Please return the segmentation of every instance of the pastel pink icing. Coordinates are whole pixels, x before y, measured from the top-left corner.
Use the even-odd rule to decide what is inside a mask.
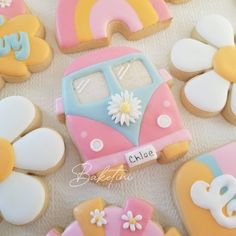
[[[107,30],[108,26],[111,21],[118,20],[126,23],[130,30],[130,31],[135,32],[141,30],[143,27],[137,15],[134,11],[132,7],[124,0],[116,1],[118,0],[100,0],[93,6],[90,17],[90,27],[92,31],[94,39],[106,38],[107,36]],[[116,10],[118,9],[123,9],[121,10]]]
[[[146,202],[142,200],[135,198],[129,198],[124,209],[116,207],[111,206],[104,209],[105,213],[105,217],[108,222],[104,227],[106,236],[164,236],[163,229],[157,224],[151,221],[151,219],[153,212],[153,208]],[[128,228],[127,230],[123,229],[123,224],[126,222],[120,218],[123,214],[127,214],[128,211],[132,211],[134,216],[138,215],[142,215],[142,220],[138,222],[142,225],[142,230],[136,230],[135,232],[131,232]],[[78,222],[74,221],[62,234],[58,234],[53,230],[48,233],[47,236],[84,236],[83,232],[82,232]]]
[[[158,14],[160,21],[164,21],[168,20],[172,18],[172,16],[169,9],[164,0],[150,0],[151,3],[155,9]]]
[[[58,44],[63,48],[67,48],[68,46],[72,46],[77,45],[78,41],[75,29],[75,9],[78,2],[78,0],[59,0],[57,10],[56,24],[56,28]]]
[[[87,67],[97,64],[124,56],[134,53],[138,53],[140,52],[139,50],[127,47],[113,47],[109,48],[106,48],[92,52],[82,56],[68,67],[65,72],[64,75],[66,76],[72,73],[80,70]]]
[[[2,8],[0,6],[0,15],[4,15],[7,18],[12,18],[18,15],[20,15],[26,13],[27,10],[25,4],[23,0],[13,0],[11,5],[10,7]]]
[[[211,153],[216,161],[218,165],[223,173],[224,174],[232,175],[232,176],[236,177],[236,170],[235,166],[236,162],[236,142],[234,142],[227,145],[212,152]]]

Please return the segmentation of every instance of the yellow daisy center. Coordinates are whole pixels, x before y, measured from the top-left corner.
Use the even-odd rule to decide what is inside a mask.
[[[213,64],[214,70],[221,76],[225,79],[233,83],[235,83],[236,81],[236,47],[232,46],[227,46],[217,50],[219,51],[215,54]]]
[[[97,216],[95,219],[97,223],[98,222],[102,220],[102,217],[101,216]]]
[[[131,109],[131,107],[129,103],[127,102],[123,102],[120,106],[120,111],[123,113],[129,113]]]
[[[136,222],[135,218],[133,218],[129,220],[129,224],[136,224]]]
[[[0,159],[0,182],[7,178],[11,173],[14,167],[15,163],[15,157],[13,148],[11,144],[7,140],[3,139],[0,138],[0,154],[1,152]]]

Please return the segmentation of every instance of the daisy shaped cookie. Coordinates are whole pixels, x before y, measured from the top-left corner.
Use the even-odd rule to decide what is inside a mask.
[[[3,219],[12,224],[19,225],[27,224],[37,219],[43,213],[46,208],[48,195],[45,186],[41,180],[33,175],[46,175],[56,171],[64,161],[64,155],[65,147],[62,137],[54,130],[46,128],[39,128],[41,121],[41,115],[39,109],[32,104],[27,98],[17,96],[8,97],[0,101],[0,214]]]
[[[219,15],[209,15],[202,18],[197,24],[192,33],[193,39],[189,38],[183,39],[177,42],[174,46],[171,53],[172,73],[178,78],[182,80],[187,81],[182,91],[181,96],[183,104],[189,111],[198,116],[205,117],[209,117],[214,116],[221,112],[225,118],[227,120],[236,126],[236,49],[234,39],[234,31],[232,26],[228,20]]]
[[[51,61],[52,57],[52,52],[50,46],[42,39],[44,36],[44,29],[37,17],[30,15],[20,15],[8,20],[2,15],[0,15],[0,88],[3,87],[5,81],[13,83],[20,82],[24,81],[30,77],[32,72],[38,72],[47,68]]]

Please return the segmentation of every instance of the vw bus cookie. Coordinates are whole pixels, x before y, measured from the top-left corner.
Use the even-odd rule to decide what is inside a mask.
[[[42,118],[39,108],[26,98],[19,96],[12,96],[0,100],[0,221],[3,219],[8,222],[15,225],[23,225],[31,223],[40,217],[46,211],[49,196],[46,185],[42,179],[37,176],[45,176],[54,172],[63,164],[65,148],[64,142],[60,134],[49,128],[40,128]]]
[[[236,218],[235,214],[236,208],[236,202],[235,198],[236,194],[236,155],[236,141],[213,151],[200,156],[188,162],[181,167],[177,173],[174,183],[174,189],[176,201],[182,218],[188,231],[190,236],[236,236]]]
[[[57,39],[59,46],[64,53],[68,53],[102,47],[106,46],[110,43],[112,34],[119,31],[122,34],[129,40],[138,40],[154,33],[166,27],[170,24],[172,18],[167,5],[164,0],[144,0],[140,1],[134,0],[75,0],[71,1],[65,0],[59,0],[58,4],[56,20],[57,35]]]
[[[111,206],[107,206],[103,199],[97,198],[83,203],[77,206],[74,210],[74,215],[75,221],[67,227],[62,234],[62,230],[54,229],[47,234],[47,236],[116,236],[176,236],[180,236],[180,234],[175,228],[171,228],[165,233],[161,226],[156,222],[152,221],[153,212],[154,210],[152,206],[148,203],[140,199],[135,198],[131,198],[127,200],[126,205],[123,209],[118,207]]]
[[[24,14],[29,13],[29,11],[24,1],[25,0],[0,0],[0,15],[4,15],[5,17],[9,19],[18,15],[20,15]]]
[[[164,69],[157,72],[144,55],[138,50],[126,47],[115,47],[99,50],[81,57],[72,64],[66,71],[63,79],[62,92],[62,97],[56,100],[56,111],[61,121],[65,120],[68,130],[73,141],[82,156],[84,162],[89,175],[99,175],[104,170],[108,168],[111,173],[117,171],[124,174],[129,170],[141,167],[156,162],[167,163],[173,161],[182,156],[188,151],[190,136],[189,132],[184,127],[174,99],[169,88],[168,83],[171,79],[170,75]]]

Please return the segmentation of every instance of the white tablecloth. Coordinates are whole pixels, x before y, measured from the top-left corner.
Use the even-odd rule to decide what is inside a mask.
[[[174,203],[172,196],[172,188],[171,184],[176,170],[183,162],[201,153],[212,149],[236,139],[236,128],[226,122],[220,115],[214,118],[208,119],[201,119],[193,116],[186,112],[179,100],[179,93],[182,83],[176,80],[174,82],[173,90],[185,123],[187,127],[191,132],[193,136],[193,141],[188,155],[183,159],[172,164],[161,166],[157,164],[136,172],[132,173],[133,181],[129,182],[123,182],[113,185],[109,188],[98,186],[96,184],[90,183],[78,188],[71,188],[69,185],[70,180],[74,177],[71,171],[73,167],[80,162],[77,151],[73,145],[64,126],[58,122],[54,113],[54,101],[61,93],[61,81],[64,69],[80,54],[68,55],[63,55],[58,48],[55,39],[55,18],[56,0],[27,0],[28,4],[33,13],[39,17],[45,25],[47,30],[47,40],[54,49],[54,59],[52,64],[45,72],[34,74],[30,80],[22,84],[8,85],[0,92],[0,98],[12,95],[22,95],[30,98],[33,102],[41,107],[44,117],[44,126],[53,127],[63,134],[66,144],[67,149],[66,154],[66,163],[58,172],[46,178],[48,182],[50,190],[50,205],[45,215],[34,223],[21,227],[16,227],[4,222],[0,223],[0,236],[42,236],[54,226],[60,226],[65,227],[73,220],[72,211],[73,207],[78,203],[84,200],[100,196],[112,204],[118,205],[122,206],[128,196],[135,196],[143,198],[151,202],[157,210],[157,214],[161,224],[165,226],[176,226],[186,235],[185,231]],[[143,51],[158,68],[164,67],[168,68],[169,53],[174,42],[184,37],[188,37],[197,19],[202,15],[214,13],[222,14],[230,20],[236,30],[236,2],[233,0],[192,0],[190,3],[182,5],[175,5],[169,4],[174,17],[172,24],[168,29],[148,38],[135,42],[128,42],[121,36],[117,34],[113,38],[113,45],[124,45],[138,48]]]

